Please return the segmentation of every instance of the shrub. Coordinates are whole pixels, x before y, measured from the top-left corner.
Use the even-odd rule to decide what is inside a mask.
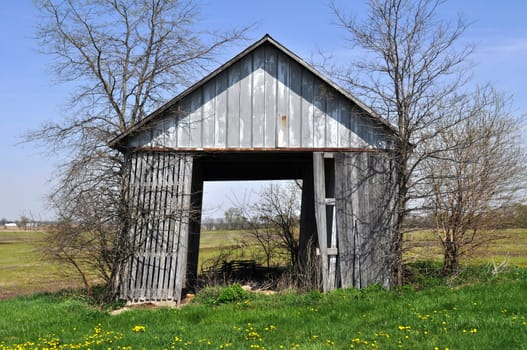
[[[242,288],[239,284],[232,284],[234,285],[224,288],[220,295],[215,299],[218,304],[238,302],[246,300],[250,297],[249,293]]]
[[[238,284],[234,284],[227,287],[206,287],[199,291],[199,292],[193,302],[209,305],[214,305],[232,303],[238,302],[250,299],[250,293],[246,291]]]

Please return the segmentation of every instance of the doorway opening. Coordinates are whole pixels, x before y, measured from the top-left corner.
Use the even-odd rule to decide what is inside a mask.
[[[287,284],[285,274],[294,270],[298,261],[299,251],[300,223],[302,188],[302,180],[253,180],[251,181],[205,181],[203,187],[201,226],[198,267],[198,285],[210,285],[240,283],[258,288],[278,288],[282,284]]]

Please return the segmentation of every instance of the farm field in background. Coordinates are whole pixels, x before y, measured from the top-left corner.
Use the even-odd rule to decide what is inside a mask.
[[[27,295],[39,292],[50,291],[48,292],[57,291],[62,289],[81,288],[83,283],[73,269],[60,265],[60,266],[44,258],[40,249],[46,234],[36,231],[0,231],[0,299],[3,299],[19,295]]]
[[[43,232],[23,231],[0,231],[0,300],[17,295],[29,295],[37,292],[54,291],[67,288],[82,288],[82,283],[78,275],[71,268],[56,265],[43,257],[39,249],[45,236]],[[471,256],[463,260],[463,264],[503,264],[527,267],[527,229],[509,229],[490,234],[492,239],[489,243],[481,247]],[[249,244],[249,236],[242,231],[228,230],[219,231],[203,231],[201,236],[199,268],[206,268],[217,261],[220,254],[230,259],[255,259],[263,263],[260,252],[256,246]],[[417,231],[407,235],[407,245],[409,249],[406,254],[407,261],[441,261],[441,250],[438,242],[430,231]]]
[[[482,264],[487,263],[496,264],[500,263],[527,267],[527,229],[505,229],[487,233],[484,234],[486,242],[472,252],[461,260],[462,264]],[[442,261],[442,255],[440,243],[431,231],[417,231],[406,234],[406,244],[408,248],[405,258],[408,262],[424,260]]]

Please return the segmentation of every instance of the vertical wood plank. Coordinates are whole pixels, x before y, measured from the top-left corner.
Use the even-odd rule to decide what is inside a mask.
[[[163,156],[163,161],[161,173],[161,180],[160,209],[162,218],[159,230],[159,250],[160,254],[159,263],[159,271],[156,294],[156,300],[166,300],[166,291],[167,291],[165,283],[167,277],[166,273],[167,249],[167,240],[168,236],[167,229],[169,223],[167,219],[168,181],[168,173],[170,172],[169,161],[170,154],[166,153]]]
[[[327,88],[325,84],[318,79],[314,79],[314,112],[313,119],[314,125],[313,132],[314,140],[313,147],[326,147],[326,101]]]
[[[238,148],[240,145],[240,77],[240,63],[234,63],[227,71],[228,80],[227,101],[227,121],[226,125],[227,139],[227,147],[231,147]]]
[[[217,76],[216,81],[216,92],[215,115],[215,147],[226,147],[227,108],[227,76],[225,71]]]
[[[328,248],[328,290],[336,289],[338,281],[337,270],[337,258],[338,254],[337,237],[337,231],[335,213],[335,168],[333,156],[333,153],[323,153],[324,161],[325,191],[326,219],[328,242],[327,240]]]
[[[338,147],[344,148],[353,147],[350,142],[351,132],[351,103],[346,99],[342,97],[339,97],[338,102]]]
[[[294,62],[290,61],[290,84],[289,115],[289,147],[301,147],[302,143],[302,99],[301,95],[302,85],[302,71],[300,66]]]
[[[190,117],[190,103],[189,99],[184,99],[179,103],[180,109],[178,113],[177,126],[178,133],[177,134],[178,147],[182,147],[186,148],[190,147],[190,126],[191,122]]]
[[[313,152],[313,167],[314,189],[315,211],[315,215],[319,248],[321,257],[322,283],[324,292],[329,291],[328,267],[327,244],[327,230],[326,215],[325,192],[324,160],[322,153],[318,152]]]
[[[215,80],[214,80],[204,85],[203,90],[203,147],[214,147],[215,125],[215,93],[216,91]]]
[[[314,84],[313,75],[303,72],[302,77],[302,85],[301,89],[302,93],[301,112],[301,147],[314,147],[314,115],[315,111],[314,102]]]
[[[173,148],[177,147],[177,132],[178,134],[177,125],[177,119],[176,112],[173,111],[178,108],[174,105],[167,113],[165,121],[166,129],[166,144],[162,146],[164,147],[168,147]]]
[[[351,165],[348,158],[345,153],[337,152],[335,155],[335,185],[336,201],[335,205],[336,211],[336,223],[337,227],[339,251],[340,278],[342,288],[350,288],[354,287],[354,267],[355,249],[354,232],[353,228],[354,220],[352,208],[354,199],[351,194],[352,190],[350,186],[352,181],[354,181],[350,171]]]
[[[204,126],[203,121],[203,108],[202,110],[203,102],[202,98],[203,92],[203,88],[199,88],[192,94],[188,97],[190,100],[189,128],[190,130],[190,143],[191,147],[199,148],[203,147],[202,135]]]
[[[182,182],[182,192],[181,190],[182,197],[181,220],[177,253],[177,263],[176,272],[175,291],[174,293],[176,302],[179,305],[181,299],[181,295],[186,275],[187,259],[189,235],[189,221],[190,199],[192,172],[193,159],[191,155],[187,155],[182,158],[183,165],[182,163],[183,172],[180,178]]]
[[[275,49],[271,47],[266,47],[265,54],[265,112],[264,147],[273,148],[277,145],[276,139],[277,129],[277,102],[276,104],[277,88],[277,53]]]
[[[179,232],[180,234],[179,217],[180,213],[178,209],[182,207],[181,196],[182,183],[180,182],[181,172],[181,161],[180,163],[181,154],[176,154],[171,157],[171,167],[173,170],[171,176],[171,185],[170,208],[169,214],[170,220],[170,227],[169,234],[171,239],[168,245],[168,250],[170,258],[168,263],[169,267],[169,277],[167,287],[167,297],[171,300],[175,300],[175,287],[177,264],[177,249],[179,242]]]
[[[338,147],[338,133],[339,115],[337,95],[331,91],[326,92],[326,121],[325,128],[326,132],[325,139],[325,147]]]
[[[277,61],[277,94],[276,98],[277,110],[277,143],[278,147],[289,147],[289,137],[288,133],[289,129],[289,123],[290,115],[289,110],[290,72],[289,59],[282,54],[278,54]]]
[[[240,147],[249,148],[253,146],[252,141],[252,117],[253,101],[252,94],[253,96],[252,75],[253,70],[252,63],[252,59],[253,55],[250,55],[241,61],[240,76],[241,80],[240,85]]]
[[[252,78],[253,83],[252,98],[252,104],[253,108],[252,113],[252,141],[253,147],[258,148],[264,147],[265,117],[265,50],[262,48],[258,48],[253,54],[253,62],[254,72]]]

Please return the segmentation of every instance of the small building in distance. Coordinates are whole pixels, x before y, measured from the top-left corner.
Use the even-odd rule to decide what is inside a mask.
[[[8,222],[4,224],[4,227],[7,229],[17,229],[18,227],[18,225],[14,222]]]

